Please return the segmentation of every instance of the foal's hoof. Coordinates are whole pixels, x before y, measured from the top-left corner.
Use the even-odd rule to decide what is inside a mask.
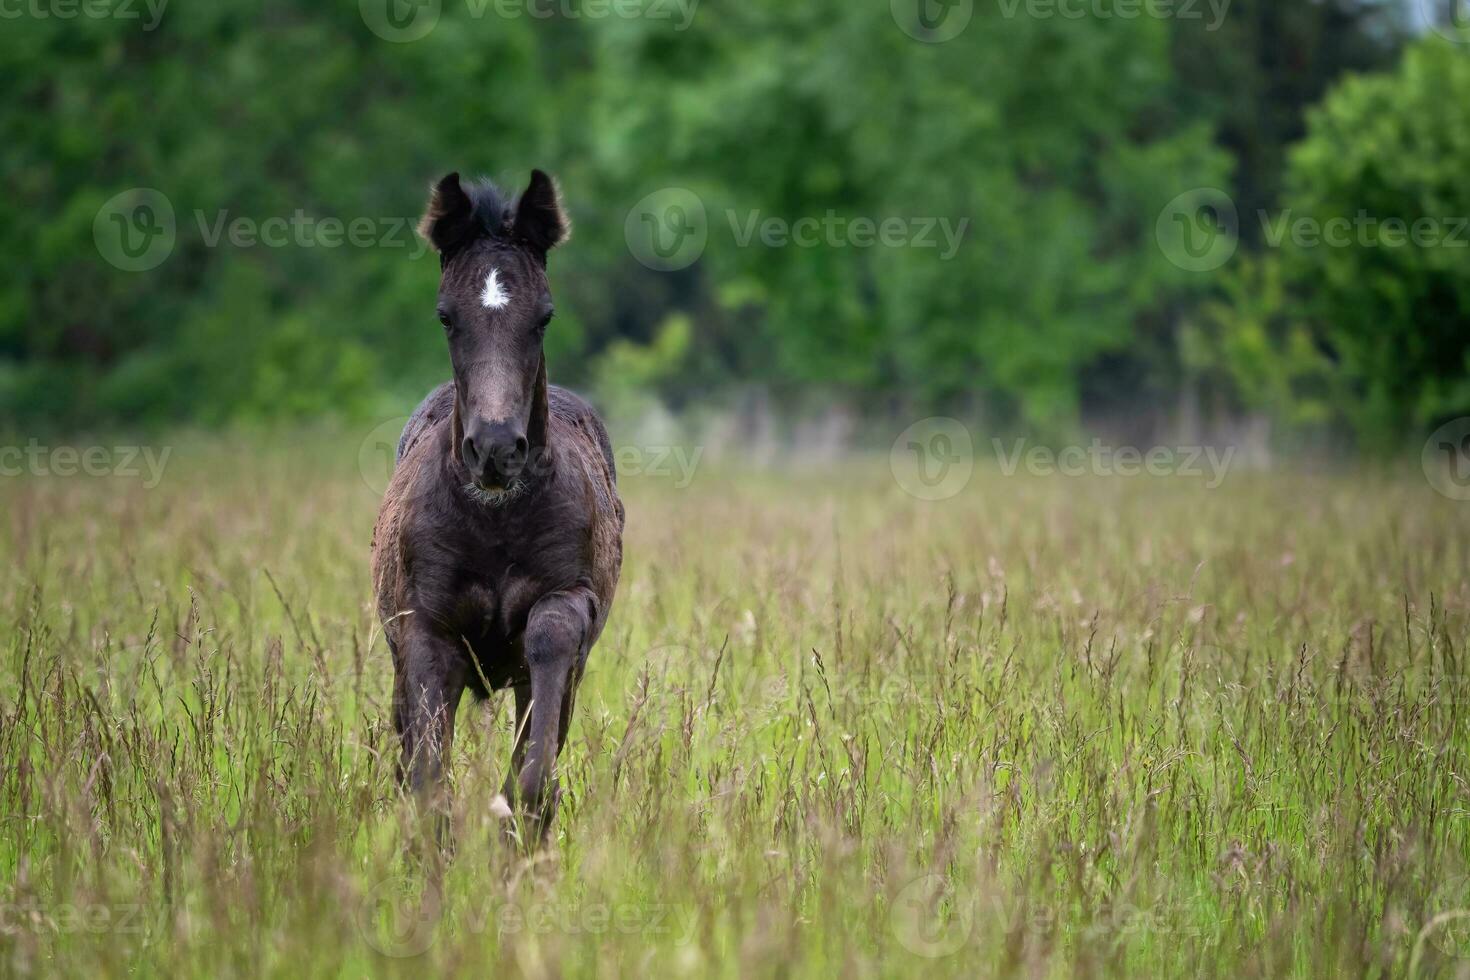
[[[515,805],[503,794],[499,794],[491,801],[490,812],[499,822],[501,835],[506,841],[526,850],[532,850],[547,845],[554,826],[560,795],[559,789],[538,805],[529,804],[525,801],[518,801]]]
[[[489,803],[489,813],[498,826],[500,837],[508,844],[518,847],[523,846],[529,838],[528,829],[523,815],[518,814],[515,808],[504,793],[499,793]]]

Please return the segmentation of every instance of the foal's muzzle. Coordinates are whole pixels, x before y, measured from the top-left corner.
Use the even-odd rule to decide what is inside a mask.
[[[529,451],[528,441],[523,431],[505,422],[489,422],[477,418],[466,429],[461,449],[462,459],[475,483],[484,489],[502,489],[507,487],[523,472]]]

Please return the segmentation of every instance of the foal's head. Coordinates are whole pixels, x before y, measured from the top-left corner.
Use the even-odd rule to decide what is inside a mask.
[[[436,313],[447,335],[456,392],[456,449],[476,488],[494,494],[513,488],[521,478],[533,449],[543,449],[545,418],[538,413],[538,394],[544,410],[545,373],[542,340],[554,309],[545,271],[548,251],[565,240],[570,229],[551,178],[535,169],[528,187],[516,202],[507,201],[490,182],[462,182],[455,172],[436,183],[419,231],[440,255],[442,272]]]

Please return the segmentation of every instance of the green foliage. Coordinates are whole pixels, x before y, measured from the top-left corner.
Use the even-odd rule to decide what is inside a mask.
[[[1267,253],[1259,258],[1244,256],[1221,281],[1221,297],[1202,304],[1197,319],[1185,323],[1180,330],[1180,360],[1185,369],[1218,396],[1235,400],[1229,408],[1260,412],[1295,427],[1322,426],[1330,421],[1335,407],[1331,358],[1318,347],[1284,281],[1279,254]]]
[[[1302,111],[1347,70],[1384,66],[1396,55],[1395,6],[1372,2],[1236,2],[1222,19],[1032,16],[978,3],[969,27],[945,43],[923,43],[902,30],[889,4],[697,4],[692,17],[592,16],[578,3],[541,18],[516,5],[443,3],[439,25],[419,41],[389,44],[368,29],[356,0],[316,9],[224,0],[168,6],[154,31],[126,19],[29,17],[5,21],[0,63],[11,96],[0,109],[0,162],[12,192],[0,201],[0,244],[12,265],[0,291],[0,412],[26,425],[278,422],[327,416],[397,415],[446,374],[446,353],[432,315],[437,264],[411,233],[428,181],[448,170],[485,171],[514,186],[536,165],[559,175],[578,233],[551,263],[559,315],[547,344],[554,377],[624,406],[658,400],[680,408],[737,386],[759,385],[787,404],[832,398],[875,408],[985,410],[996,420],[1056,431],[1097,409],[1170,405],[1187,375],[1231,387],[1230,400],[1314,422],[1322,415],[1320,378],[1306,404],[1285,398],[1301,385],[1261,374],[1319,372],[1308,353],[1275,363],[1309,322],[1321,347],[1339,352],[1350,378],[1331,399],[1363,431],[1395,431],[1466,405],[1465,287],[1449,250],[1294,255],[1285,279],[1300,312],[1267,311],[1244,284],[1260,271],[1199,275],[1171,265],[1155,240],[1155,219],[1169,200],[1195,187],[1229,188],[1245,217],[1275,202],[1286,145],[1302,133]],[[1334,94],[1292,164],[1289,204],[1300,214],[1367,208],[1402,214],[1464,214],[1465,58],[1443,44],[1420,52],[1396,77],[1350,83]],[[692,266],[667,273],[640,265],[623,231],[630,212],[652,190],[689,188],[707,215],[708,243]],[[100,208],[130,188],[156,188],[176,212],[176,244],[159,266],[135,273],[110,265],[93,239]],[[837,222],[815,245],[770,245],[751,232],[767,220]],[[286,238],[268,246],[236,235],[235,221],[291,223]],[[853,221],[905,224],[900,242],[860,243]],[[366,241],[329,245],[321,221],[368,222]],[[687,340],[676,358],[660,347],[674,322]],[[1244,248],[1263,248],[1248,219]],[[1251,368],[1251,348],[1276,353]]]
[[[686,315],[674,314],[662,325],[651,343],[640,345],[624,339],[615,340],[598,360],[594,386],[603,400],[603,408],[614,418],[623,419],[634,418],[652,408],[654,396],[660,385],[680,372],[687,361],[692,341],[692,324]]]
[[[533,156],[539,121],[553,114],[540,100],[526,21],[474,36],[445,23],[424,44],[388,45],[366,29],[353,1],[310,16],[280,4],[171,4],[153,32],[128,19],[7,19],[0,46],[10,96],[0,114],[0,160],[13,191],[0,202],[0,244],[17,273],[0,301],[0,406],[22,418],[64,424],[98,420],[222,422],[298,418],[329,412],[357,415],[396,408],[442,377],[445,358],[432,314],[437,265],[411,232],[435,171],[483,160],[482,134],[496,133],[497,156],[518,160]],[[109,266],[94,243],[93,219],[107,199],[131,187],[155,187],[170,201],[178,224],[174,250],[158,268],[131,273]],[[310,225],[273,246],[232,237],[231,222],[291,221],[299,212]],[[315,223],[327,219],[367,221],[366,247],[336,245]],[[424,112],[413,94],[424,90],[456,93],[456,112]]]
[[[1368,444],[1391,445],[1409,429],[1470,411],[1470,189],[1464,176],[1470,171],[1470,50],[1436,39],[1416,45],[1392,74],[1353,78],[1340,85],[1309,118],[1309,135],[1291,154],[1287,198],[1292,222],[1305,218],[1324,232],[1321,242],[1287,236],[1291,275],[1300,285],[1319,331],[1341,358],[1341,372],[1355,390],[1343,406]],[[1335,226],[1338,243],[1327,238]]]
[[[1236,159],[1233,194],[1243,216],[1278,205],[1288,148],[1304,134],[1304,112],[1346,73],[1391,68],[1413,6],[1393,0],[1231,0],[1224,17],[1179,18],[1173,55],[1181,86],[1173,107],[1181,116],[1211,119],[1219,141]],[[1241,230],[1247,244],[1260,245],[1259,225],[1244,221]]]
[[[920,45],[896,29],[885,5],[801,6],[763,1],[703,11],[693,59],[680,47],[641,65],[595,114],[606,153],[597,163],[611,173],[627,166],[617,156],[631,146],[649,146],[703,196],[710,219],[710,243],[698,268],[700,301],[735,294],[741,303],[702,312],[699,340],[733,352],[727,371],[780,386],[819,384],[861,394],[898,393],[923,404],[943,404],[982,390],[1032,423],[1074,416],[1079,372],[1102,354],[1127,348],[1139,314],[1194,288],[1154,247],[1152,216],[1173,195],[1165,189],[1225,181],[1229,160],[1211,147],[1208,128],[1155,125],[1171,94],[1167,26],[1158,20],[1118,21],[1012,18],[980,4],[966,32],[946,44]],[[832,248],[741,246],[737,229],[756,216],[789,220],[829,214],[969,221],[958,248],[860,248],[840,239]]]

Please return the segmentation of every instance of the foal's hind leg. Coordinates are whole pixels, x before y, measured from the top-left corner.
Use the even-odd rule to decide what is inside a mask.
[[[590,595],[578,589],[546,596],[532,608],[524,635],[524,650],[530,676],[529,718],[524,719],[521,691],[517,689],[518,727],[523,727],[524,761],[515,760],[515,796],[532,827],[532,838],[545,838],[557,809],[558,791],[555,767],[572,715],[578,668],[583,661],[592,626],[592,604]],[[518,739],[517,757],[523,749]]]
[[[401,782],[415,794],[421,806],[435,815],[435,828],[441,843],[446,843],[448,798],[443,779],[444,767],[452,737],[455,714],[465,687],[463,658],[452,644],[424,629],[412,629],[403,637],[395,664],[394,721],[403,744],[399,772]]]

